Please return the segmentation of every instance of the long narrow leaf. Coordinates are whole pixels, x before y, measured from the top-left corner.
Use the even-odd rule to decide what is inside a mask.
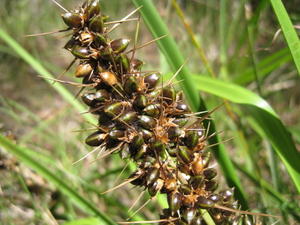
[[[115,223],[108,217],[97,209],[98,208],[89,201],[78,194],[76,190],[73,189],[66,183],[55,174],[53,173],[46,167],[41,164],[31,156],[27,154],[23,147],[18,146],[14,144],[6,138],[0,134],[0,145],[8,151],[13,154],[20,159],[20,161],[24,163],[46,179],[47,180],[55,185],[56,187],[73,200],[74,203],[89,214],[98,216],[104,224],[111,225],[115,225]]]
[[[281,0],[271,0],[271,3],[275,13],[279,22],[285,38],[286,40],[294,60],[299,76],[300,74],[300,42],[297,34],[295,30],[288,14]]]
[[[288,172],[300,193],[300,154],[297,150],[288,130],[286,128],[282,123],[278,116],[267,102],[252,92],[244,88],[234,84],[207,77],[193,75],[193,78],[197,84],[197,87],[201,90],[227,99],[235,103],[241,104],[245,108],[248,113],[257,123],[261,128],[264,133],[263,135],[270,141],[279,156],[285,165]]]
[[[49,80],[55,77],[43,67],[38,60],[37,60],[29,53],[19,44],[10,36],[2,29],[0,27],[0,39],[1,39],[5,42],[26,62],[38,73],[36,74],[47,78],[51,78],[49,79],[45,79],[45,81],[55,89],[68,103],[75,107],[78,111],[82,112],[86,110],[86,108],[75,99],[74,95],[69,92],[64,86],[57,82],[57,83],[53,84],[53,81]],[[87,114],[83,114],[83,117],[88,121],[92,123],[96,123],[96,121],[94,117],[90,114],[85,113]]]

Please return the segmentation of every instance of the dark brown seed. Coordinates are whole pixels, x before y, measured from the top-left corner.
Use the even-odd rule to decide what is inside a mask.
[[[145,156],[145,155],[147,151],[147,145],[142,145],[142,147],[140,147],[138,151],[136,153],[134,157],[135,160],[139,160],[140,159],[144,156]]]
[[[211,191],[211,192],[215,191],[218,187],[218,183],[214,180],[208,180],[210,181],[206,181],[205,184],[205,190],[207,191]]]
[[[85,93],[85,94],[81,96],[83,97],[81,97],[84,103],[89,106],[94,106],[95,93]]]
[[[148,172],[148,176],[147,174],[146,180],[147,186],[153,183],[157,180],[159,174],[159,170],[156,168],[151,168]]]
[[[79,65],[78,65],[76,69],[75,76],[77,77],[81,77],[90,76],[90,75],[93,70],[92,66],[90,66],[92,65],[88,63],[84,63]]]
[[[176,92],[174,88],[172,87],[167,87],[163,88],[163,93],[164,101],[169,104],[173,103],[176,99]]]
[[[157,73],[153,73],[145,75],[144,79],[144,83],[147,85],[148,89],[153,89],[157,84],[160,78],[160,75]]]
[[[205,209],[210,208],[214,206],[214,202],[209,199],[208,199],[203,196],[199,196],[197,200],[197,203],[196,203],[198,207]]]
[[[111,48],[115,54],[118,54],[124,52],[129,44],[130,40],[128,39],[115,39],[117,40],[113,40],[110,44]]]
[[[178,127],[170,127],[168,130],[168,138],[172,140],[179,138],[183,133],[183,131]]]
[[[185,195],[187,195],[191,194],[192,190],[189,185],[184,184],[180,185],[179,190],[179,191]]]
[[[125,135],[125,134],[124,130],[113,130],[109,132],[109,138],[113,140],[119,140],[119,139],[124,137]]]
[[[92,0],[88,5],[86,10],[87,18],[91,18],[96,15],[100,13],[101,7],[100,9],[100,4],[99,0]]]
[[[79,13],[71,12],[66,12],[68,13],[62,14],[62,18],[66,25],[71,28],[78,28],[82,26],[82,19]]]
[[[131,76],[127,78],[124,84],[124,89],[126,93],[131,94],[138,91],[139,88],[138,83],[137,77],[135,77]]]
[[[146,107],[147,103],[147,98],[143,95],[138,95],[135,99],[133,103],[133,105],[137,108],[138,108],[142,109]]]
[[[144,144],[144,140],[142,136],[138,135],[134,137],[131,142],[131,148],[135,151],[140,149]]]
[[[160,105],[158,104],[150,104],[152,105],[147,105],[149,106],[145,107],[143,111],[144,111],[146,115],[153,117],[155,117],[159,116],[160,112]]]
[[[185,113],[189,111],[189,106],[188,108],[187,104],[183,103],[178,103],[177,102],[176,109],[182,112],[183,113]]]
[[[178,155],[182,161],[186,163],[190,163],[192,160],[192,155],[190,151],[187,147],[183,146],[179,146],[178,153]]]
[[[204,178],[201,174],[200,176],[194,176],[190,179],[190,183],[194,189],[196,189],[201,188],[204,184]]]
[[[140,129],[140,132],[143,137],[144,140],[147,141],[153,137],[154,135],[151,131],[144,129]]]
[[[105,37],[101,34],[100,33],[96,33],[94,39],[94,43],[95,43],[97,47],[103,46],[107,46],[107,41]]]
[[[87,145],[94,146],[98,146],[102,144],[106,136],[104,133],[98,131],[96,132],[95,132],[88,136],[85,141]]]
[[[90,53],[88,49],[89,48],[78,46],[80,45],[75,45],[72,49],[71,53],[77,58],[82,59],[88,59],[90,57]]]
[[[171,211],[172,215],[174,215],[180,208],[182,203],[181,194],[177,192],[173,193],[171,193],[167,195],[167,199],[169,207],[169,208]]]
[[[228,202],[232,199],[233,195],[233,191],[232,189],[229,189],[222,191],[219,193],[222,197],[224,202]]]
[[[130,69],[130,64],[128,56],[125,54],[121,54],[119,58],[118,57],[119,64],[120,62],[121,68],[123,73],[127,73]]]
[[[164,146],[166,145],[159,140],[157,140],[152,143],[151,144],[151,149],[157,152],[161,152],[164,151],[166,146]]]
[[[188,122],[188,118],[178,118],[172,121],[172,122],[180,127],[184,127],[187,123]]]
[[[150,130],[154,128],[156,124],[155,118],[154,120],[152,117],[144,115],[140,116],[138,116],[140,125],[144,128]]]
[[[157,179],[155,182],[148,187],[148,192],[150,196],[155,196],[158,192],[159,191],[160,191],[163,185],[164,181],[161,179]]]
[[[142,63],[144,62],[138,59],[135,58],[131,60],[130,64],[133,71],[140,71],[144,63]]]
[[[100,76],[103,82],[109,85],[109,86],[113,86],[113,85],[117,84],[118,80],[117,82],[117,78],[115,74],[111,72],[107,71],[103,72],[102,73],[101,71]]]
[[[121,148],[121,151],[119,152],[121,159],[128,159],[130,157],[130,153],[129,146],[126,142]]]
[[[102,18],[102,16],[100,15],[95,15],[97,16],[93,17],[89,24],[89,29],[94,32],[97,33],[101,33],[103,32],[103,28],[104,24]]]
[[[137,119],[137,115],[136,112],[128,112],[126,113],[119,118],[119,119],[121,122],[125,122],[125,123],[129,124],[133,122]]]
[[[188,208],[184,210],[182,214],[183,219],[189,224],[191,224],[192,221],[195,217],[197,213],[197,210],[193,208]]]
[[[106,114],[107,115],[111,117],[115,117],[119,115],[122,111],[123,110],[123,106],[122,102],[118,102],[111,104],[105,107],[104,110],[104,111]]]
[[[220,201],[220,195],[216,194],[213,194],[209,196],[208,199],[216,203]]]
[[[217,171],[213,168],[209,168],[205,170],[204,171],[203,173],[205,177],[207,180],[210,180],[216,177],[217,175]]]
[[[188,146],[190,148],[194,148],[198,143],[199,142],[199,138],[198,131],[194,130],[191,130],[187,131],[185,135],[185,139],[184,141],[187,147]]]

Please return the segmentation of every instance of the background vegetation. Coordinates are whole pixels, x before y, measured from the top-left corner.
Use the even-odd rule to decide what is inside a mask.
[[[300,182],[300,163],[299,148],[300,138],[299,113],[300,91],[299,86],[300,50],[297,32],[300,17],[298,0],[285,1],[283,6],[280,0],[240,0],[198,0],[172,1],[111,0],[103,2],[103,11],[113,19],[120,19],[143,3],[148,2],[141,10],[142,15],[138,43],[143,43],[167,33],[166,27],[171,34],[159,41],[159,50],[154,44],[138,51],[138,57],[144,60],[146,69],[164,72],[166,79],[188,59],[178,78],[192,109],[199,111],[204,110],[204,103],[209,111],[221,104],[225,104],[212,115],[217,131],[222,131],[217,140],[222,143],[211,148],[220,163],[220,182],[236,186],[237,197],[244,207],[252,211],[280,215],[282,219],[263,218],[265,224],[298,224],[300,220],[299,198]],[[72,164],[91,150],[82,142],[95,119],[87,114],[79,114],[86,109],[73,98],[79,88],[55,84],[38,76],[57,76],[62,73],[72,59],[71,55],[62,48],[67,39],[64,34],[29,38],[24,35],[57,30],[65,27],[60,17],[61,10],[50,1],[32,0],[1,0],[0,5],[0,147],[0,224],[112,224],[116,221],[123,221],[134,212],[128,210],[142,190],[132,190],[130,185],[105,196],[100,193],[121,182],[130,172],[130,168],[126,168],[123,174],[119,176],[126,164],[116,156],[97,161],[94,154],[76,164]],[[159,210],[165,205],[164,197],[159,197],[133,217],[133,220],[157,219]],[[121,26],[113,33],[115,37],[130,37],[133,43],[137,24],[133,22]],[[65,8],[71,9],[81,4],[79,0],[60,1]],[[73,81],[73,67],[62,79]],[[149,198],[146,194],[139,201],[137,208]],[[221,140],[233,139],[223,144]],[[154,6],[162,19],[157,15]]]

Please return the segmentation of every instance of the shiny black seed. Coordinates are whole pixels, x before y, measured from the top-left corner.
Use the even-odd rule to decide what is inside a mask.
[[[195,148],[199,141],[199,138],[198,131],[194,130],[189,130],[188,132],[187,130],[184,140],[185,144],[190,148]]]
[[[145,75],[144,79],[144,83],[147,84],[148,89],[153,89],[157,84],[159,80],[160,76],[158,73],[151,73],[153,74],[149,74]]]
[[[210,180],[216,177],[217,175],[217,171],[213,168],[209,168],[205,170],[204,171],[203,173],[205,177],[207,180]]]
[[[189,224],[191,224],[192,220],[194,219],[197,214],[197,210],[193,208],[188,208],[184,210],[182,214],[183,219]]]
[[[218,187],[218,183],[214,180],[208,180],[210,181],[206,181],[205,184],[205,190],[207,191],[211,191],[211,192],[215,191]]]
[[[94,146],[98,146],[102,144],[106,136],[106,135],[99,131],[98,131],[96,132],[95,132],[88,136],[85,141],[87,145]]]
[[[153,104],[149,105],[145,108],[144,108],[143,112],[144,111],[146,115],[153,117],[157,117],[160,113],[160,105],[158,104]]]
[[[174,88],[172,87],[167,87],[163,88],[163,93],[164,101],[169,104],[173,103],[176,99],[176,92]]]
[[[201,196],[199,196],[197,200],[197,203],[196,203],[198,207],[206,209],[209,208],[213,207],[215,203],[211,200],[206,198],[207,197]]]
[[[137,115],[136,112],[128,112],[124,114],[119,118],[120,121],[124,123],[124,122],[128,124],[132,123],[133,122],[137,119]]]
[[[131,94],[138,91],[139,86],[138,85],[138,81],[136,77],[131,76],[127,78],[124,84],[124,89],[126,93]]]
[[[79,13],[71,12],[66,12],[68,13],[62,14],[62,18],[66,25],[71,28],[78,28],[82,26],[82,19]]]
[[[168,130],[168,138],[172,140],[173,140],[180,137],[183,133],[183,131],[178,127],[170,127]]]
[[[179,146],[178,153],[178,155],[183,162],[188,163],[192,161],[192,154],[188,148],[184,146]]]
[[[71,53],[77,58],[82,59],[88,59],[90,57],[90,53],[88,49],[89,48],[78,46],[80,45],[75,45],[72,49]]]
[[[125,135],[125,131],[123,130],[113,130],[109,132],[109,135],[110,139],[115,140],[117,140],[124,137]]]
[[[140,129],[140,132],[143,137],[144,140],[147,141],[153,137],[154,135],[151,131],[144,129]]]
[[[117,116],[121,113],[123,109],[123,105],[122,102],[118,102],[114,103],[105,107],[104,110],[104,111],[108,116],[113,117]]]
[[[190,179],[190,183],[194,189],[196,189],[202,187],[204,183],[204,177],[202,176],[194,176]]]
[[[169,207],[173,216],[180,208],[182,203],[182,195],[180,193],[176,192],[175,193],[171,193],[167,195],[167,199]]]
[[[157,179],[159,175],[159,170],[156,168],[151,168],[147,173],[146,181],[147,185],[149,185],[155,182]]]
[[[115,39],[117,40],[113,40],[110,44],[111,48],[115,54],[117,54],[121,53],[125,51],[130,41],[129,39]]]
[[[141,70],[142,67],[144,63],[142,63],[144,62],[138,59],[134,58],[135,59],[132,59],[130,64],[133,71],[137,71]]]
[[[229,189],[222,191],[219,193],[222,197],[224,202],[227,202],[231,200],[233,196],[233,191],[232,189]]]
[[[216,203],[220,201],[220,195],[216,194],[213,194],[209,196],[208,199]]]
[[[145,108],[147,105],[147,98],[143,95],[138,95],[135,99],[133,103],[134,107],[141,109]]]
[[[89,29],[94,32],[98,33],[102,33],[103,31],[104,24],[102,18],[102,16],[100,15],[95,15],[97,16],[93,17],[89,24]]]
[[[149,116],[143,115],[142,116],[138,116],[140,125],[144,128],[149,130],[154,128],[156,124],[155,118],[154,120],[152,117]]]
[[[180,127],[182,127],[186,125],[188,121],[188,118],[178,118],[172,121],[172,122]]]

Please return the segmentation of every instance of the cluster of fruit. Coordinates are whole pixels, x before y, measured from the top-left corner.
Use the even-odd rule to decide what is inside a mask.
[[[130,41],[124,38],[111,40],[109,36],[110,30],[107,22],[108,17],[102,14],[100,7],[99,0],[88,0],[77,10],[65,13],[62,17],[69,30],[73,30],[72,37],[65,46],[80,62],[76,69],[75,76],[82,78],[83,84],[91,89],[82,95],[83,102],[90,107],[90,112],[98,116],[98,130],[86,138],[86,144],[104,150],[105,154],[119,153],[122,158],[131,158],[137,165],[137,169],[128,179],[134,185],[144,187],[152,197],[159,193],[167,194],[169,208],[164,210],[161,218],[164,225],[195,225],[206,224],[199,209],[206,209],[217,224],[232,224],[236,221],[246,220],[244,216],[238,216],[233,212],[218,208],[217,205],[225,206],[234,209],[238,209],[238,204],[234,201],[232,189],[217,192],[218,184],[215,178],[217,174],[216,170],[210,167],[211,154],[208,150],[206,144],[208,137],[202,123],[206,117],[199,117],[192,113],[184,100],[182,93],[178,92],[171,82],[159,85],[160,74],[155,72],[142,72],[143,62],[135,57],[127,48]]]

